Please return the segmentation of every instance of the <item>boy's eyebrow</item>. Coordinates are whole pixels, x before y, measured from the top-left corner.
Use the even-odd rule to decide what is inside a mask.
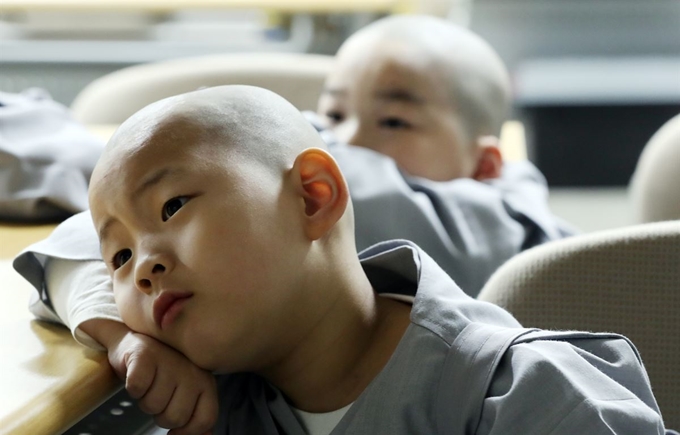
[[[375,92],[374,96],[378,99],[392,101],[402,102],[414,104],[423,104],[425,101],[425,99],[409,91],[401,89],[390,89],[388,90],[380,90]]]
[[[109,229],[113,223],[117,222],[117,219],[116,219],[112,217],[108,217],[105,221],[105,222],[101,227],[98,232],[99,240],[100,240],[100,244],[108,237],[108,233]]]
[[[421,104],[425,102],[425,99],[409,91],[401,89],[390,89],[388,90],[382,90],[375,92],[374,96],[379,99],[416,104]],[[347,94],[347,90],[343,88],[334,88],[324,87],[322,91],[323,94],[329,94],[333,96],[344,96]]]
[[[179,168],[174,168],[166,167],[158,170],[145,177],[141,183],[134,189],[132,197],[135,198],[139,198],[143,193],[161,182],[165,178],[183,171]],[[118,220],[110,216],[101,227],[98,232],[100,241],[105,240],[108,235],[108,231],[111,225]]]
[[[181,170],[177,168],[172,168],[166,167],[158,170],[143,178],[143,181],[134,189],[132,197],[137,198],[143,194],[143,193],[161,182],[165,178],[178,172],[181,172]]]

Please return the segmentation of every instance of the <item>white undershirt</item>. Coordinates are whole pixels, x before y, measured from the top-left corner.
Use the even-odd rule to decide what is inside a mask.
[[[352,405],[351,402],[349,405],[337,410],[325,413],[312,413],[303,411],[291,406],[291,409],[304,429],[307,435],[329,435],[337,425]]]

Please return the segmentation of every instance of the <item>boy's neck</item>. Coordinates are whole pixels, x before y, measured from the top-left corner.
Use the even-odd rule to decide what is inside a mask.
[[[344,278],[355,277],[346,281],[347,288],[334,293],[338,296],[327,308],[319,321],[297,345],[294,350],[275,366],[259,373],[283,392],[296,408],[309,412],[329,412],[343,407],[355,401],[390,359],[410,322],[411,306],[391,299],[377,296],[357,261],[358,270],[345,274]]]

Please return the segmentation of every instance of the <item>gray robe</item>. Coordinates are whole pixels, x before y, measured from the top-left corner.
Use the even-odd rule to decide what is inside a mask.
[[[664,433],[663,422],[637,351],[627,339],[619,335],[566,332],[560,333],[523,329],[511,315],[499,307],[469,298],[424,252],[408,242],[393,241],[377,245],[360,254],[365,271],[377,293],[394,293],[415,297],[411,314],[411,323],[389,362],[354,403],[331,434],[409,435],[414,434],[487,435],[612,435],[648,435]],[[280,391],[254,374],[223,375],[219,380],[221,403],[220,419],[214,433],[233,435],[305,434]]]

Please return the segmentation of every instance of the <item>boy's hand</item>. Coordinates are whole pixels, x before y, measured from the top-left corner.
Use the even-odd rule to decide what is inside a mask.
[[[130,395],[137,400],[142,411],[153,415],[157,426],[170,429],[169,435],[200,435],[209,434],[217,419],[218,405],[216,383],[214,377],[208,372],[196,366],[183,355],[172,348],[148,336],[130,331],[123,323],[106,320],[96,320],[107,325],[85,325],[84,331],[91,335],[108,349],[108,359],[116,374],[127,382],[125,386]],[[89,333],[96,329],[96,336]],[[107,331],[103,337],[101,331]]]

